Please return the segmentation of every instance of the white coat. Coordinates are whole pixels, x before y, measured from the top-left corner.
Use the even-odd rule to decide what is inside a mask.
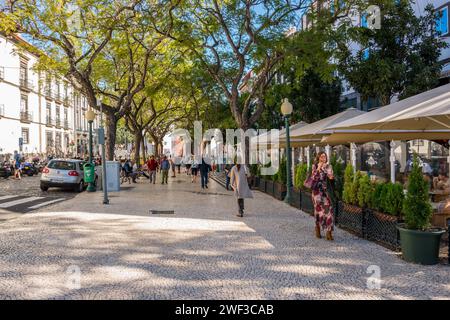
[[[230,174],[230,184],[235,192],[235,196],[239,199],[248,198],[253,198],[253,195],[248,185],[247,176],[247,172],[246,167],[242,165],[239,171],[236,165],[231,169]]]

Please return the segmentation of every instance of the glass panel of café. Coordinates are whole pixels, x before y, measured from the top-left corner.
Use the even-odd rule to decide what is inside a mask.
[[[406,189],[408,176],[411,171],[412,161],[414,153],[418,155],[424,176],[429,183],[431,193],[436,189],[445,190],[448,192],[434,192],[441,196],[433,196],[437,200],[444,197],[449,196],[450,192],[450,181],[447,189],[444,185],[450,174],[449,152],[448,141],[440,140],[432,141],[420,140],[400,141],[394,141],[395,169],[395,181],[402,184]],[[362,144],[356,144],[355,161],[356,169],[367,173],[372,181],[381,182],[389,182],[391,170],[390,153],[391,143],[388,141],[381,141],[377,142],[370,142]],[[314,144],[308,147],[298,148],[299,152],[295,159],[299,162],[306,162],[308,158],[313,162],[318,152],[322,151],[326,152],[326,147]],[[331,148],[331,157],[335,156],[337,161],[345,165],[352,163],[351,154],[351,149],[349,145],[338,145]]]

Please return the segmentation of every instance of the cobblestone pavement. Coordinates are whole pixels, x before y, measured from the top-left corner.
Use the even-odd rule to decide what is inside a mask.
[[[72,198],[77,194],[74,192],[61,189],[57,188],[51,188],[46,192],[41,191],[40,186],[40,174],[31,177],[23,176],[21,180],[15,179],[12,177],[7,178],[9,179],[0,178],[0,194],[15,194],[27,196],[36,196],[55,197],[59,197]]]
[[[102,194],[83,193],[70,200],[0,224],[0,298],[47,299],[450,299],[450,267],[445,265],[423,266],[405,263],[396,253],[337,229],[334,242],[314,238],[312,217],[255,190],[255,199],[246,201],[246,212],[243,218],[235,217],[237,206],[234,197],[213,181],[205,192],[182,176],[168,180],[170,185],[153,185],[143,182],[126,187],[119,193],[111,194],[109,206],[101,205]],[[152,210],[174,210],[175,214],[153,215],[148,212]],[[373,280],[379,267],[381,282]]]

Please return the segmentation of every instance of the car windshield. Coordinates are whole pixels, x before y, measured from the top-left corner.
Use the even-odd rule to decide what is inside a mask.
[[[65,170],[75,170],[75,164],[74,162],[62,161],[52,161],[48,164],[48,168],[52,169]]]

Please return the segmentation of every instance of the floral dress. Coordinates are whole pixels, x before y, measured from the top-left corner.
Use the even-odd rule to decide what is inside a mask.
[[[314,216],[316,221],[324,230],[329,231],[333,231],[334,217],[334,212],[332,202],[328,191],[327,190],[327,177],[332,178],[333,174],[331,165],[326,165],[319,170],[317,170],[317,165],[313,165],[311,176],[313,180],[312,189],[312,199],[314,207]]]

